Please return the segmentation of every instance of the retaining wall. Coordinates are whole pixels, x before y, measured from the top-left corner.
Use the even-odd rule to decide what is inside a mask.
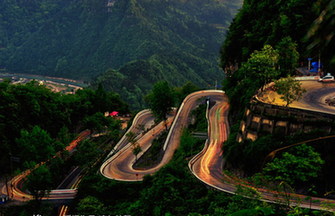
[[[291,135],[298,132],[309,132],[316,129],[328,131],[329,133],[335,131],[335,115],[320,112],[304,110],[294,108],[286,107],[264,103],[254,98],[250,103],[246,111],[243,119],[240,125],[240,130],[237,139],[240,142],[246,139],[256,140],[260,136],[268,134],[272,134]]]

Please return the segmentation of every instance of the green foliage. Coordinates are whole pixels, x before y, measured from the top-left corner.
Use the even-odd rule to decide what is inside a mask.
[[[294,147],[288,152],[284,152],[280,158],[276,158],[271,162],[267,164],[263,170],[264,177],[270,180],[279,182],[282,181],[286,182],[290,185],[296,185],[307,181],[311,178],[317,177],[322,165],[324,162],[321,158],[319,153],[315,152],[311,146],[303,145],[298,146]]]
[[[182,136],[180,147],[176,152],[171,162],[164,167],[152,176],[146,176],[143,182],[129,183],[112,181],[99,175],[94,171],[84,178],[82,183],[79,188],[78,197],[79,202],[88,196],[92,196],[96,199],[103,203],[101,208],[106,209],[105,214],[157,215],[228,215],[242,209],[259,209],[272,208],[257,200],[247,199],[241,196],[247,192],[243,192],[238,196],[233,196],[219,191],[209,190],[200,182],[194,176],[190,175],[187,165],[189,156],[192,150],[199,152],[203,146],[203,140],[199,140],[193,137],[189,131],[185,131]],[[280,211],[276,211],[277,215],[283,215]]]
[[[152,112],[158,120],[166,120],[168,112],[170,112],[174,104],[174,94],[173,90],[166,81],[161,81],[156,83],[153,87],[152,91],[146,96],[146,100]]]
[[[279,0],[272,1],[264,0],[260,1],[250,0],[246,0],[230,26],[227,35],[226,39],[221,49],[221,66],[229,73],[235,70],[235,65],[246,61],[254,50],[258,50],[266,44],[274,46],[284,39],[282,38],[291,37],[293,41],[298,41],[297,51],[302,54],[302,56],[307,57],[306,48],[306,44],[303,40],[310,26],[319,14],[314,8],[316,1],[312,2],[308,0],[289,0],[284,3]]]
[[[273,49],[270,45],[265,45],[262,50],[253,52],[247,62],[243,63],[241,67],[235,72],[229,76],[227,76],[223,83],[223,88],[226,92],[229,97],[232,108],[232,113],[235,118],[233,119],[239,119],[234,116],[242,113],[252,97],[257,93],[257,90],[278,77],[280,73],[278,70],[278,60],[279,58],[278,51]]]
[[[248,140],[241,142],[236,141],[236,137],[230,136],[227,142],[225,142],[225,149],[224,154],[227,159],[227,163],[229,163],[232,167],[240,169],[244,171],[247,176],[259,170],[263,163],[263,161],[266,156],[272,149],[281,144],[281,140],[276,137],[269,135],[266,136],[263,136],[253,142]],[[241,159],[241,154],[243,156]]]
[[[141,168],[146,167],[144,168],[152,167],[159,163],[160,162],[162,158],[164,153],[163,148],[168,132],[169,131],[163,131],[159,136],[152,141],[152,145],[151,146],[139,159],[134,165],[134,168],[140,169]]]
[[[224,81],[223,86],[231,101],[231,112],[234,122],[241,120],[245,107],[257,90],[270,80],[295,74],[295,69],[300,56],[300,61],[306,61],[305,59],[310,56],[307,51],[306,46],[307,44],[304,38],[310,26],[321,11],[315,10],[323,0],[313,2],[306,0],[289,0],[284,3],[279,0],[272,1],[264,0],[260,1],[250,0],[246,0],[230,26],[224,43],[221,48],[221,66],[227,75]],[[277,55],[277,59],[273,59],[276,63],[271,68],[271,58],[263,59],[262,63],[258,65],[258,60],[260,61],[261,55],[252,62],[251,58],[258,54],[254,50],[259,50],[266,45],[270,45],[276,48]],[[263,62],[268,67],[264,70],[270,73],[265,73],[258,68],[264,66]],[[251,77],[252,71],[257,72]]]
[[[106,208],[105,208],[103,203],[96,198],[92,196],[88,196],[84,198],[78,203],[77,210],[81,214],[89,215],[90,214],[105,214],[106,212]]]
[[[321,58],[323,62],[324,68],[328,71],[334,73],[335,57],[332,51],[335,49],[335,40],[333,30],[335,26],[333,21],[335,17],[335,0],[319,0],[315,6],[315,12],[319,15],[314,21],[312,26],[309,30],[306,39],[309,43],[308,49],[312,56],[317,56],[321,55]]]
[[[187,81],[184,85],[180,87],[176,87],[175,89],[175,93],[177,100],[177,104],[181,104],[183,100],[184,100],[186,96],[192,93],[200,90],[200,88],[196,85],[189,81]]]
[[[290,77],[280,79],[280,80],[275,81],[275,87],[277,92],[282,95],[281,98],[282,99],[286,102],[286,106],[289,106],[292,102],[297,101],[301,99],[303,94],[307,91],[301,87],[301,83],[297,80],[296,80],[292,77],[288,76]]]
[[[278,63],[281,77],[284,77],[288,75],[294,75],[296,67],[298,66],[299,54],[297,50],[297,43],[293,42],[293,40],[289,37],[285,37],[277,44],[276,49],[278,52],[279,57],[278,59]]]
[[[21,130],[21,136],[15,140],[21,150],[21,155],[20,155],[23,161],[43,161],[47,159],[49,159],[57,152],[55,151],[61,150],[63,146],[55,146],[55,142],[46,131],[42,129],[38,126],[34,126],[31,132],[29,132],[25,130]]]
[[[129,142],[131,143],[135,143],[137,141],[136,138],[136,134],[133,132],[131,131],[127,133],[126,136]]]
[[[86,128],[92,130],[92,132],[101,132],[104,130],[110,129],[114,128],[119,125],[119,122],[116,120],[108,116],[109,117],[105,117],[103,113],[98,112],[90,116],[88,116],[83,119],[83,124],[85,129]]]
[[[49,189],[50,191],[52,188],[52,175],[50,171],[46,165],[42,165],[34,170],[32,172],[27,178],[25,184],[26,187],[31,193],[35,198],[36,200],[41,198],[47,194]]]
[[[136,158],[136,162],[137,160],[137,156],[142,150],[141,146],[137,144],[135,145],[133,145],[132,152],[135,156]]]
[[[197,132],[207,132],[208,126],[208,124],[206,116],[206,112],[207,106],[206,104],[200,104],[196,109],[192,111],[191,115],[195,122],[189,126],[190,130],[193,130]]]
[[[13,1],[6,0],[1,2],[0,9],[0,69],[6,69],[11,72],[50,75],[86,79],[94,77],[112,68],[119,72],[111,77],[116,79],[105,80],[107,86],[120,94],[129,101],[136,102],[136,108],[143,107],[143,102],[139,98],[147,93],[148,89],[156,82],[164,79],[174,85],[180,85],[190,80],[200,86],[206,87],[215,80],[220,80],[224,77],[217,65],[217,52],[221,44],[230,21],[241,4],[241,0],[237,1],[198,0],[192,1],[177,0],[169,1],[127,0],[121,1],[117,0],[112,7],[107,7],[107,1],[95,0],[85,0],[81,1],[73,0]]]
[[[100,151],[98,148],[96,143],[89,140],[84,140],[78,145],[77,150],[77,151],[74,156],[74,160],[76,164],[76,165],[84,167],[86,167],[93,163],[97,158],[98,154],[99,156]]]
[[[236,136],[239,129],[239,124],[235,124],[231,129],[231,134],[232,134],[224,144],[224,156],[227,160],[226,159],[227,166],[234,169],[243,170],[246,176],[250,176],[260,171],[263,167],[266,160],[267,155],[271,152],[279,148],[304,141],[309,139],[313,139],[320,136],[326,136],[328,133],[322,130],[312,131],[309,133],[297,133],[293,135],[289,136],[282,136],[282,134],[265,135],[260,137],[255,141],[247,140],[240,142],[236,141]]]
[[[229,215],[231,216],[264,216],[275,215],[275,212],[270,208],[263,208],[257,207],[254,209],[246,209],[238,211],[232,214]]]
[[[261,51],[257,51],[253,52],[247,62],[243,64],[242,65],[241,69],[244,73],[246,77],[251,77],[248,79],[255,80],[253,79],[258,80],[260,84],[264,85],[268,83],[279,75],[279,72],[276,67],[278,63],[278,60],[279,56],[277,51],[273,49],[270,45],[265,45],[262,49]]]
[[[107,93],[101,87],[96,90],[88,89],[79,90],[75,95],[65,95],[52,92],[44,86],[39,86],[35,81],[24,85],[12,85],[5,81],[0,83],[0,143],[1,141],[0,149],[2,153],[0,159],[0,167],[9,167],[0,171],[0,173],[8,173],[10,165],[9,156],[20,156],[21,160],[20,164],[13,163],[14,168],[23,168],[23,163],[32,161],[38,163],[50,157],[60,150],[72,140],[72,133],[78,132],[82,127],[84,130],[84,123],[89,124],[94,128],[97,124],[113,131],[119,127],[119,122],[111,118],[102,118],[101,114],[96,113],[108,111],[118,111],[122,114],[128,112],[127,105],[121,101],[119,96],[112,92]]]

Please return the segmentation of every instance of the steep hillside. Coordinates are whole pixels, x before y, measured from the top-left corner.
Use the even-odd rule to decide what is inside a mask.
[[[279,75],[270,79],[277,79],[284,76],[290,75],[294,75],[295,68],[302,63],[307,64],[307,58],[319,59],[320,50],[317,46],[312,49],[309,45],[313,43],[314,38],[308,34],[311,30],[322,10],[325,8],[326,2],[330,2],[330,0],[317,0],[313,1],[305,0],[289,0],[285,1],[279,0],[272,1],[266,0],[259,1],[251,0],[245,0],[243,5],[229,27],[226,39],[221,49],[221,65],[227,76],[223,83],[224,89],[230,98],[231,105],[235,107],[231,112],[237,120],[244,111],[245,106],[250,100],[255,91],[265,84],[259,81],[260,79],[251,73],[249,67],[246,71],[243,65],[247,66],[247,61],[256,50],[260,51],[266,45],[270,45],[279,52],[278,61],[276,67],[279,71]],[[322,52],[321,57],[324,64],[325,55],[329,55],[331,52]],[[326,28],[322,28],[316,35],[321,36],[320,32],[324,32]],[[328,24],[328,31],[332,31],[330,27]],[[322,41],[328,37],[322,37]]]
[[[222,79],[223,75],[217,66],[217,61],[219,49],[224,37],[225,31],[229,24],[235,11],[240,5],[242,1],[222,0],[171,0],[167,1],[153,0],[77,0],[11,1],[1,2],[0,12],[1,16],[0,31],[2,36],[0,67],[12,72],[30,73],[88,79],[104,72],[108,69],[121,69],[126,77],[129,85],[150,86],[154,82],[162,78],[167,78],[173,85],[189,80],[201,86],[206,86],[210,83],[214,83],[216,79]],[[147,66],[142,67],[141,75],[136,75],[137,70],[125,71],[130,67],[143,64],[144,61]],[[155,68],[158,74],[148,71],[144,67]],[[138,80],[136,76],[141,76],[144,80]],[[116,83],[111,82],[111,89]],[[130,62],[130,65],[122,67]],[[135,76],[135,81],[131,78]]]
[[[290,37],[297,43],[299,52],[301,57],[301,60],[307,62],[307,57],[312,57],[316,60],[320,53],[320,46],[326,46],[326,43],[333,37],[333,26],[334,10],[335,4],[333,0],[315,0],[311,1],[307,0],[264,0],[260,1],[252,0],[245,0],[243,6],[237,14],[229,28],[227,36],[221,51],[221,63],[223,68],[227,69],[231,66],[244,62],[249,58],[251,53],[256,50],[260,50],[265,44],[269,44],[275,46],[285,37]],[[329,58],[330,52],[326,52],[321,50],[322,60]],[[320,17],[317,21],[318,15]],[[316,41],[317,45],[314,44]]]

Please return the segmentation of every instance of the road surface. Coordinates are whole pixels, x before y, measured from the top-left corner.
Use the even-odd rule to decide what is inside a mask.
[[[33,170],[46,163],[47,162],[42,162],[38,164],[33,168],[34,169],[24,171],[10,180],[7,184],[9,188],[7,188],[5,184],[2,188],[1,193],[4,194],[8,195],[12,200],[21,201],[28,201],[34,199],[34,197],[30,194],[22,189],[23,183],[26,178],[31,172]],[[74,199],[75,196],[77,192],[77,188],[72,187],[68,189],[61,189],[51,190],[48,196],[41,198],[44,200],[55,200]],[[65,149],[66,150],[70,152],[76,147],[78,143],[84,139],[85,139],[90,135],[90,131],[88,130],[84,130],[86,131],[81,132],[78,137],[69,144]],[[73,180],[72,184],[77,186],[78,182]],[[56,155],[53,157],[57,157],[57,153]]]
[[[188,122],[188,116],[190,112],[197,104],[196,102],[203,97],[210,97],[212,102],[215,101],[215,105],[210,109],[207,115],[209,123],[208,139],[203,150],[189,161],[189,167],[192,172],[198,179],[212,187],[228,193],[235,194],[238,186],[243,186],[256,192],[260,199],[267,202],[294,205],[299,205],[300,207],[331,211],[335,211],[335,207],[325,207],[325,205],[331,205],[335,204],[334,200],[313,197],[309,198],[305,196],[286,192],[280,192],[274,191],[264,188],[257,188],[245,181],[225,174],[222,169],[224,161],[222,156],[223,152],[223,143],[228,138],[229,132],[228,115],[229,105],[227,97],[222,91],[197,91],[186,98],[179,109],[177,116],[175,118],[170,130],[170,135],[165,144],[166,148],[164,160],[157,169],[155,168],[148,170],[141,170],[143,175],[138,176],[139,170],[134,170],[132,166],[134,159],[124,157],[119,159],[124,164],[120,166],[107,161],[99,170],[108,178],[126,181],[138,181],[142,179],[144,174],[151,174],[158,170],[160,166],[168,162],[171,158],[180,141],[180,136],[184,127],[186,127]],[[331,113],[335,108],[323,104],[324,97],[328,97],[335,92],[335,84],[323,84],[312,81],[303,82],[303,87],[307,89],[307,93],[301,101],[292,104],[293,107],[322,112]],[[284,102],[279,100],[279,96],[272,92],[268,99],[279,105]],[[123,165],[128,171],[123,173]],[[118,155],[112,160],[118,160]]]
[[[110,158],[101,166],[100,171],[105,177],[112,179],[124,181],[141,181],[145,175],[152,174],[159,170],[159,169],[170,161],[175,151],[178,147],[180,142],[180,137],[184,128],[188,125],[190,112],[200,103],[205,100],[200,101],[199,99],[209,96],[213,97],[217,97],[223,94],[223,91],[211,90],[203,91],[196,92],[187,96],[181,105],[174,119],[170,118],[168,120],[168,125],[172,124],[166,141],[163,147],[164,151],[164,156],[159,164],[152,168],[144,170],[137,170],[132,167],[136,159],[132,152],[132,148],[130,143],[117,153]],[[164,123],[162,122],[138,140],[138,142],[142,149],[142,155],[150,147],[153,140],[156,137],[165,129]],[[126,139],[124,136],[122,139]]]
[[[325,103],[325,99],[331,97],[335,97],[335,82],[329,83],[325,83],[314,81],[301,81],[302,87],[306,89],[307,91],[303,96],[301,100],[292,102],[289,107],[301,109],[314,111],[326,113],[331,114],[335,114],[335,107],[329,105]],[[267,90],[261,97],[258,97],[260,101],[271,104],[285,106],[286,103],[281,99],[280,100],[280,95],[275,92],[271,90]]]
[[[288,204],[293,206],[297,205],[301,207],[322,210],[335,211],[334,206],[326,209],[325,205],[335,205],[335,200],[304,196],[287,192],[279,192],[263,188],[257,188],[251,184],[242,179],[240,179],[228,175],[223,172],[223,144],[227,139],[229,134],[228,113],[229,105],[227,97],[223,94],[221,100],[216,100],[216,104],[210,109],[208,114],[209,130],[209,138],[206,142],[203,150],[189,161],[189,167],[193,174],[200,180],[210,186],[218,190],[234,194],[236,193],[238,186],[244,187],[256,192],[260,199],[266,202],[275,203]],[[309,102],[311,101],[307,99],[305,103]],[[309,83],[309,86],[316,86]],[[314,94],[307,94],[309,97]],[[325,95],[323,92],[319,94]],[[319,112],[323,109],[319,108]],[[332,91],[335,92],[335,87]]]

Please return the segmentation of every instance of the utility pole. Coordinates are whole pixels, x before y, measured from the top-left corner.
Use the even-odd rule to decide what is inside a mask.
[[[318,73],[322,72],[321,71],[321,56],[319,51],[318,67]]]
[[[308,73],[310,71],[311,67],[311,62],[312,58],[308,58]]]

